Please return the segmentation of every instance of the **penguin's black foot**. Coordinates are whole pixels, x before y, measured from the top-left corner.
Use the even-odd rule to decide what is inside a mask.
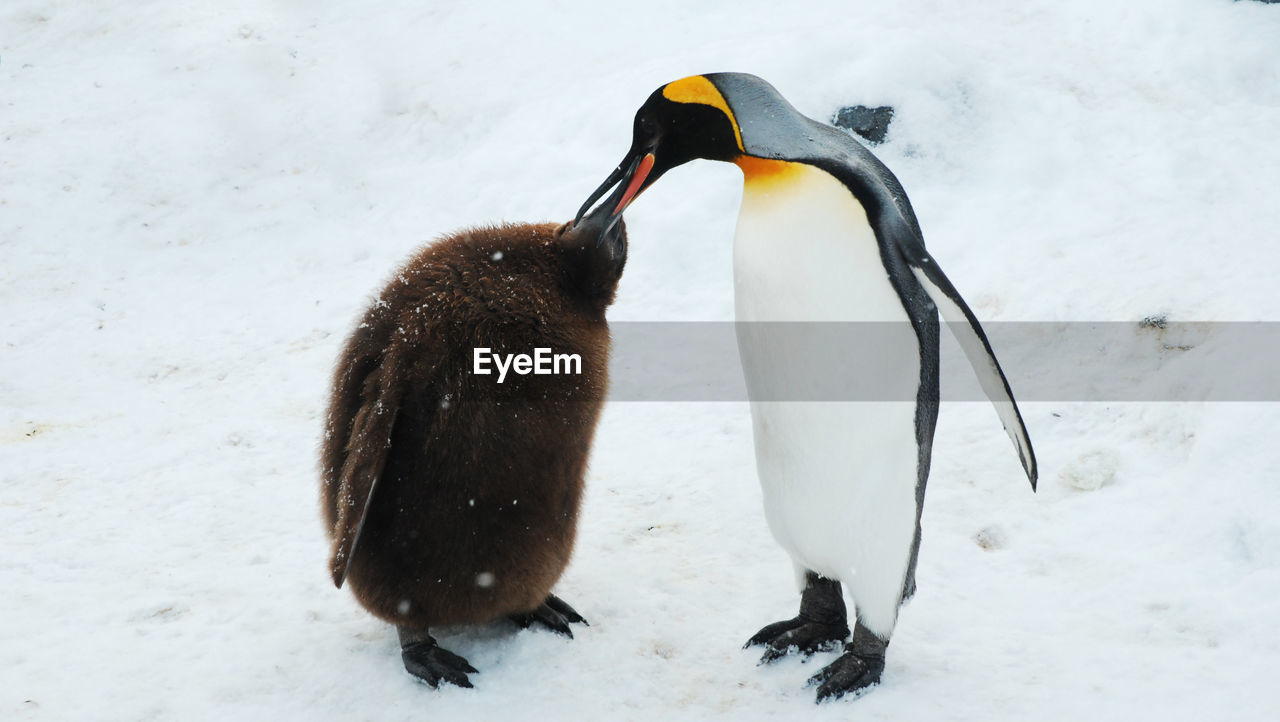
[[[847,622],[847,614],[839,582],[825,578],[809,571],[806,575],[807,584],[802,596],[800,611],[795,618],[771,624],[765,627],[748,640],[744,647],[765,646],[766,650],[759,664],[769,663],[795,652],[807,655],[836,648],[849,638],[850,632]]]
[[[573,638],[573,633],[568,624],[575,623],[581,623],[589,626],[586,620],[568,604],[554,595],[548,595],[547,599],[537,608],[529,612],[511,615],[509,618],[523,629],[527,629],[531,624],[537,623],[561,635]]]
[[[853,651],[850,643],[842,655],[808,680],[808,686],[819,685],[816,697],[816,703],[838,699],[851,693],[856,697],[866,692],[871,687],[879,683],[885,664],[885,657],[881,655],[858,654]]]
[[[766,664],[796,652],[807,656],[818,652],[831,650],[837,648],[848,639],[849,629],[846,624],[831,624],[818,621],[806,620],[802,615],[789,620],[777,622],[766,626],[748,640],[744,648],[763,645],[766,649],[759,663]]]
[[[438,646],[434,639],[429,638],[423,641],[414,642],[402,647],[402,659],[407,671],[425,682],[433,688],[437,688],[442,680],[460,687],[473,688],[466,674],[479,672],[465,659]]]

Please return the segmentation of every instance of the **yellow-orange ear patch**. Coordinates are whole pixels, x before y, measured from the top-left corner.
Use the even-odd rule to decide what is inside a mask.
[[[728,119],[732,125],[739,150],[744,150],[740,129],[733,113],[723,96],[710,80],[704,76],[696,75],[672,82],[663,87],[662,93],[664,97],[673,102],[686,103],[696,103],[710,106],[719,109]]]

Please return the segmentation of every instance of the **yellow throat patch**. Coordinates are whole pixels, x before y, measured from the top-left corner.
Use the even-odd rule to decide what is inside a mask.
[[[734,162],[743,172],[745,185],[752,190],[768,190],[777,186],[795,181],[805,171],[805,164],[782,160],[767,159],[743,155],[738,157]]]

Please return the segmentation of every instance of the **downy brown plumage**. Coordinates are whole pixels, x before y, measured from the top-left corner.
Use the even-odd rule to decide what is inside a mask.
[[[467,230],[446,236],[418,252],[393,277],[362,318],[346,344],[335,372],[322,452],[323,517],[332,540],[331,575],[337,587],[346,582],[365,609],[400,628],[406,668],[434,686],[440,678],[467,687],[467,662],[437,647],[427,632],[432,625],[482,623],[510,615],[522,624],[538,620],[564,633],[581,616],[549,593],[571,558],[587,457],[607,387],[609,336],[604,311],[612,301],[626,257],[625,231],[620,223],[606,229],[602,212],[574,224],[512,224]],[[494,354],[534,354],[537,348],[581,356],[581,374],[519,375],[473,374],[474,352],[487,347]]]

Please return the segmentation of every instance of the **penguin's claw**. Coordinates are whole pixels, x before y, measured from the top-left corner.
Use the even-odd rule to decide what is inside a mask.
[[[479,672],[463,658],[442,648],[433,640],[425,640],[402,647],[402,660],[407,671],[434,688],[438,688],[441,681],[465,688],[473,688],[466,674]]]
[[[837,647],[848,639],[850,633],[847,625],[827,623],[809,620],[800,615],[792,619],[774,623],[765,627],[747,641],[744,647],[761,646],[767,647],[758,664],[770,663],[795,652],[808,656],[821,651],[827,651]]]
[[[580,623],[587,626],[591,626],[578,612],[565,602],[553,594],[549,594],[544,603],[552,609],[560,614],[569,623]]]
[[[879,683],[885,664],[884,658],[880,656],[860,656],[851,651],[847,651],[810,678],[806,686],[819,685],[815,701],[819,703],[840,698],[851,693],[856,697],[866,692],[871,687]]]
[[[566,603],[553,595],[549,595],[547,599],[537,608],[529,612],[510,615],[510,619],[525,630],[534,623],[538,623],[554,632],[572,639],[573,633],[569,626],[570,623],[581,623],[586,624],[586,620]]]

